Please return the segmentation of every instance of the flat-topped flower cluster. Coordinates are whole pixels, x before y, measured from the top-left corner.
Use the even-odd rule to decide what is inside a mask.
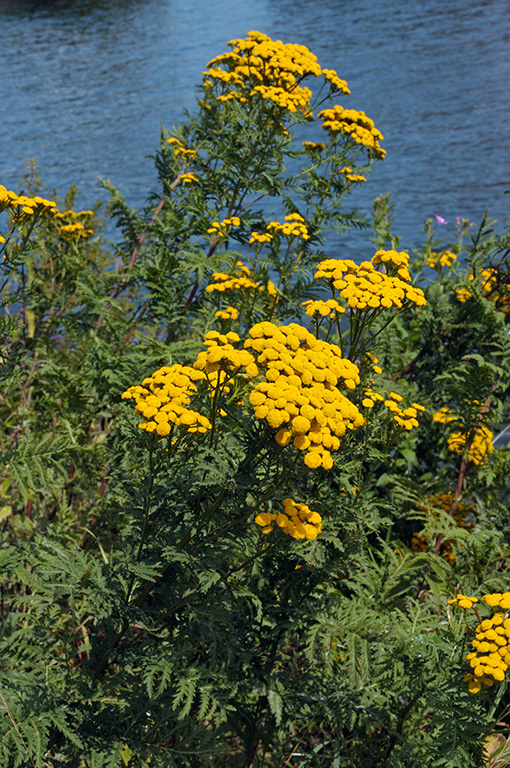
[[[204,290],[208,293],[218,292],[223,293],[229,291],[239,291],[244,290],[265,292],[270,296],[276,296],[276,288],[270,279],[266,284],[252,280],[251,271],[242,261],[237,261],[231,273],[219,272],[212,273],[212,281]]]
[[[56,212],[56,202],[38,196],[30,197],[23,195],[19,195],[15,192],[11,190],[7,190],[4,186],[0,184],[0,212],[6,209],[10,209],[15,222],[23,222],[35,214],[42,215]]]
[[[154,432],[162,437],[169,435],[173,425],[184,427],[188,433],[204,433],[211,429],[211,423],[207,417],[188,407],[191,403],[193,395],[197,392],[197,382],[206,379],[205,373],[190,367],[175,364],[160,368],[151,375],[143,380],[142,385],[132,386],[122,394],[122,399],[133,399],[136,404],[135,412],[143,417],[144,421],[138,424],[139,428],[149,433]]]
[[[76,211],[70,210],[58,211],[56,202],[39,196],[30,197],[25,195],[20,195],[0,184],[0,211],[9,210],[11,214],[14,226],[26,224],[35,217],[49,217],[56,222],[61,221],[58,230],[58,235],[66,240],[88,237],[94,234],[93,229],[84,225],[83,220],[93,216],[94,212],[90,210]],[[4,238],[0,236],[0,243],[5,242]]]
[[[409,430],[419,426],[418,418],[418,413],[425,411],[425,407],[415,402],[413,402],[410,406],[403,408],[398,404],[404,399],[401,395],[392,391],[386,398],[380,393],[371,388],[364,388],[364,397],[362,403],[363,407],[371,409],[375,406],[377,402],[382,402],[385,407],[392,413],[393,419],[396,425],[405,429]]]
[[[267,226],[265,232],[261,233],[257,231],[252,231],[249,244],[257,242],[262,243],[271,241],[276,233],[282,235],[290,239],[296,238],[300,238],[305,241],[310,238],[308,229],[304,223],[304,218],[298,213],[293,213],[285,216],[283,224],[277,221],[271,221]]]
[[[309,115],[312,90],[299,84],[307,77],[324,77],[332,89],[346,94],[350,93],[346,82],[340,79],[334,70],[321,68],[315,55],[302,45],[286,44],[279,40],[273,41],[268,35],[255,31],[250,31],[245,39],[234,39],[227,44],[233,49],[212,59],[204,73],[204,87],[213,89],[215,85],[220,85],[220,91],[215,97],[220,103],[235,99],[243,104],[257,98],[268,101],[285,111],[292,113],[300,112]]]
[[[478,279],[481,283],[482,292],[485,297],[491,299],[499,310],[506,314],[510,311],[510,287],[508,280],[503,283],[498,274],[498,270],[489,266],[489,268],[481,269],[478,275]],[[455,291],[458,302],[464,303],[471,299],[473,295],[471,291],[465,288],[460,288]],[[469,282],[473,282],[477,279],[472,272],[468,277]]]
[[[325,281],[330,288],[338,290],[339,298],[344,300],[349,307],[365,310],[396,307],[401,309],[406,302],[420,307],[425,304],[426,300],[422,290],[413,286],[408,269],[409,256],[406,252],[386,251],[379,250],[370,261],[365,261],[358,265],[353,260],[327,259],[319,263],[315,275],[315,279]],[[384,265],[385,271],[379,271],[378,265]]]
[[[433,421],[439,423],[455,423],[459,430],[451,433],[447,439],[448,450],[458,454],[463,454],[470,434],[470,430],[466,428],[461,418],[455,415],[447,407],[443,407],[433,415]],[[486,425],[482,424],[476,428],[472,437],[467,456],[468,460],[474,464],[480,465],[493,453],[494,449],[492,442],[494,436],[492,431]],[[477,405],[477,400],[472,403]]]
[[[333,137],[340,133],[346,133],[357,143],[366,147],[371,150],[376,157],[384,159],[386,152],[379,144],[384,138],[381,132],[376,128],[373,120],[367,116],[364,112],[353,109],[348,109],[336,104],[334,107],[323,110],[318,113],[318,117],[322,119],[322,127]]]
[[[468,683],[468,688],[471,694],[478,694],[483,686],[491,687],[496,682],[502,682],[505,678],[507,670],[510,669],[510,619],[507,614],[510,609],[510,592],[483,595],[482,599],[487,605],[497,610],[492,617],[482,620],[475,629],[475,638],[471,644],[474,650],[465,656],[473,671],[464,677],[464,681]],[[458,594],[456,598],[447,602],[468,610],[477,602],[477,598],[462,595]]]
[[[340,448],[340,438],[348,431],[364,425],[364,419],[356,406],[339,391],[339,386],[353,390],[360,381],[358,366],[343,357],[338,346],[315,338],[306,328],[295,323],[284,326],[277,326],[269,322],[261,322],[248,331],[251,338],[244,345],[257,353],[257,363],[265,373],[265,379],[257,384],[249,396],[256,417],[267,421],[270,427],[277,429],[276,440],[282,447],[292,442],[295,448],[305,452],[304,462],[307,467],[330,469],[333,465],[332,452]]]
[[[346,432],[361,426],[366,422],[355,405],[338,388],[354,389],[360,381],[358,366],[343,357],[338,346],[315,338],[306,328],[295,323],[284,326],[263,322],[253,326],[242,348],[238,346],[241,340],[237,333],[207,332],[204,344],[206,349],[199,354],[193,367],[177,365],[161,368],[139,386],[130,387],[121,397],[136,400],[136,410],[145,420],[138,425],[143,430],[165,436],[170,433],[172,425],[183,426],[187,432],[205,432],[212,428],[212,421],[190,407],[201,382],[210,395],[219,388],[226,390],[230,379],[240,373],[248,380],[258,378],[257,382],[248,386],[247,395],[255,417],[264,421],[274,430],[277,443],[283,447],[292,442],[295,448],[305,453],[304,462],[307,467],[331,469],[333,465],[332,453],[340,448],[340,439]]]
[[[285,511],[279,513],[269,512],[265,512],[259,513],[255,519],[255,523],[262,527],[262,533],[267,534],[273,530],[275,524],[286,533],[296,539],[306,539],[311,540],[315,539],[321,530],[322,524],[322,518],[319,513],[311,510],[306,504],[297,502],[289,498],[285,498],[281,503]]]

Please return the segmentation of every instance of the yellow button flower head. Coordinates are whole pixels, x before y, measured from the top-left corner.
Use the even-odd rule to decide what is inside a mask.
[[[308,152],[311,154],[320,153],[325,149],[326,145],[319,142],[303,141],[302,144],[304,151]]]
[[[431,252],[426,262],[428,267],[439,269],[444,266],[451,267],[453,262],[456,260],[457,256],[456,254],[448,250],[438,254],[435,252]]]
[[[87,229],[80,222],[76,222],[72,224],[62,225],[59,229],[59,235],[65,239],[72,239],[82,237],[88,237],[94,234],[92,229]]]
[[[372,364],[372,368],[375,373],[380,374],[382,373],[382,368],[378,365],[379,361],[377,357],[371,353],[367,352],[365,356],[370,363]]]
[[[249,352],[244,349],[238,349],[233,345],[241,340],[237,333],[233,332],[222,334],[216,331],[211,331],[206,334],[204,344],[207,349],[199,354],[194,365],[194,369],[204,371],[207,376],[212,373],[217,373],[220,369],[224,372],[234,373],[243,368],[252,368],[255,364],[255,358]]]
[[[506,592],[504,593],[498,593],[486,594],[481,598],[491,607],[498,607],[505,611],[510,609],[510,592]]]
[[[302,303],[302,306],[305,307],[305,312],[308,317],[315,317],[313,316],[326,317],[333,319],[338,314],[342,314],[345,312],[345,308],[341,307],[335,299],[331,299],[326,301],[320,300],[309,300]]]
[[[342,168],[338,172],[344,176],[349,181],[355,183],[366,182],[366,177],[360,174],[355,174],[351,168],[347,166]]]
[[[443,406],[440,410],[433,414],[432,418],[434,422],[441,423],[447,423],[457,421],[459,417],[452,415],[450,409]]]
[[[221,222],[215,221],[211,224],[211,227],[207,229],[207,233],[221,237],[226,237],[226,236],[231,228],[240,226],[241,222],[240,218],[236,216],[231,216],[233,217],[223,219]]]
[[[196,159],[198,153],[194,150],[185,148],[181,141],[174,137],[167,139],[167,143],[172,146],[175,157],[180,158],[188,159],[189,160]]]

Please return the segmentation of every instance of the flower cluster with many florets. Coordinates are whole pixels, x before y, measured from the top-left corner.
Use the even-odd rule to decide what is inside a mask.
[[[15,192],[7,189],[2,185],[0,185],[0,212],[5,209],[10,209],[15,223],[22,223],[35,214],[40,215],[51,213],[56,213],[56,203],[39,196],[30,197],[23,195],[19,195]]]
[[[318,115],[322,120],[322,126],[329,134],[333,136],[340,133],[348,134],[355,142],[368,148],[372,151],[375,156],[381,159],[385,157],[386,151],[381,147],[379,142],[384,138],[380,131],[376,128],[372,119],[367,116],[364,112],[345,108],[340,105],[320,111]]]
[[[268,513],[264,512],[257,515],[254,522],[262,527],[262,533],[267,534],[271,532],[275,523],[284,532],[297,539],[306,539],[311,540],[315,539],[321,530],[322,524],[322,518],[320,514],[311,510],[305,503],[298,503],[289,498],[281,502],[285,511],[278,513]]]
[[[270,242],[276,233],[284,236],[290,239],[300,238],[305,241],[309,239],[308,229],[304,223],[304,219],[299,213],[293,213],[286,216],[283,223],[273,221],[268,224],[265,232],[261,233],[257,231],[252,231],[249,243],[261,243]]]
[[[407,265],[409,256],[404,252],[400,253],[393,251],[378,251],[370,261],[365,261],[358,265],[352,260],[327,259],[319,263],[315,275],[315,279],[326,281],[328,285],[339,292],[339,297],[345,301],[349,307],[365,310],[396,307],[401,309],[406,301],[419,306],[425,305],[426,301],[422,290],[412,286]],[[384,265],[386,271],[382,272],[377,269],[378,264]]]
[[[455,416],[447,407],[443,407],[433,415],[433,421],[439,423],[452,423],[457,422],[460,430],[450,434],[447,440],[448,449],[454,453],[463,454],[470,434],[459,417]],[[467,456],[468,460],[477,465],[481,465],[494,450],[492,443],[493,433],[488,427],[483,424],[476,428],[472,438]],[[477,400],[472,403],[477,405]]]
[[[295,448],[305,451],[304,464],[311,468],[322,467],[329,470],[333,465],[332,452],[340,447],[340,438],[349,429],[355,429],[364,424],[364,419],[354,404],[338,390],[338,384],[352,390],[360,381],[358,367],[348,360],[343,359],[339,347],[315,338],[306,328],[294,323],[279,327],[269,322],[263,322],[254,326],[249,332],[250,337],[244,345],[257,353],[257,364],[265,373],[265,380],[257,384],[248,397],[256,417],[265,420],[270,427],[277,430],[276,440],[283,447],[292,441]]]
[[[265,292],[270,296],[276,296],[276,289],[273,283],[269,280],[266,286],[262,283],[254,281],[251,276],[251,270],[245,265],[241,261],[237,261],[233,270],[231,273],[216,272],[212,274],[212,282],[204,288],[207,293],[245,290]]]
[[[510,620],[507,616],[510,606],[510,592],[486,594],[482,599],[491,607],[500,609],[489,619],[484,619],[475,629],[475,638],[472,642],[472,646],[475,650],[466,656],[473,671],[465,676],[464,680],[468,683],[469,692],[475,694],[481,690],[482,686],[492,686],[495,681],[502,682],[505,678],[506,671],[510,668]],[[462,596],[466,600],[476,601],[476,598],[466,598]],[[462,607],[460,599],[457,603]]]
[[[304,46],[295,44],[284,44],[281,40],[274,41],[262,32],[250,31],[245,39],[236,39],[229,42],[232,50],[214,58],[208,65],[208,69],[204,73],[204,86],[212,92],[219,103],[235,100],[241,103],[251,102],[258,99],[269,102],[285,112],[294,113],[299,112],[307,115],[311,113],[310,104],[313,92],[308,88],[300,83],[309,76],[318,77],[322,74],[333,90],[347,94],[350,93],[346,82],[340,79],[334,70],[322,69],[318,62],[317,57]]]
[[[169,434],[173,425],[185,427],[187,432],[205,432],[212,427],[211,421],[190,407],[201,381],[203,390],[218,401],[219,393],[229,393],[234,379],[238,374],[242,375],[240,394],[248,388],[248,399],[255,417],[266,422],[275,432],[276,442],[283,447],[292,442],[295,448],[305,453],[304,462],[307,467],[331,469],[333,465],[332,453],[340,448],[340,439],[346,432],[361,426],[366,422],[357,407],[340,390],[340,386],[352,391],[360,382],[358,366],[343,357],[338,346],[315,338],[307,329],[295,323],[282,327],[269,322],[261,322],[252,327],[243,348],[239,348],[241,341],[239,335],[232,331],[225,334],[214,331],[207,332],[204,343],[206,349],[199,354],[192,368],[178,364],[162,368],[143,381],[141,386],[130,387],[121,397],[135,400],[137,413],[145,417],[139,427],[148,432],[155,432],[163,437]],[[220,406],[219,415],[224,417],[226,413]]]
[[[139,424],[139,428],[149,433],[154,432],[163,437],[169,435],[174,424],[183,428],[190,433],[206,433],[211,427],[210,420],[189,407],[192,397],[197,391],[197,382],[206,379],[206,374],[200,370],[178,364],[162,367],[143,381],[141,386],[132,386],[122,394],[122,399],[133,399],[136,404],[135,412],[143,417],[144,421]]]

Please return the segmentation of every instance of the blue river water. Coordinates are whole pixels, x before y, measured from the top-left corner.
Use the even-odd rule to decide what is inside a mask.
[[[98,187],[97,177],[110,178],[131,204],[139,207],[156,187],[152,161],[148,158],[158,144],[161,123],[168,128],[182,121],[184,108],[194,109],[194,88],[210,58],[226,50],[226,42],[255,28],[285,42],[297,42],[310,47],[324,67],[334,68],[349,84],[352,94],[341,103],[366,112],[385,136],[386,159],[377,165],[352,201],[368,212],[376,195],[389,191],[395,205],[396,231],[402,235],[402,248],[417,245],[424,218],[438,214],[454,225],[456,215],[479,221],[486,207],[499,224],[509,218],[506,191],[510,185],[510,0],[341,0],[174,0],[0,0],[0,183],[15,189],[29,157],[36,158],[44,183],[62,193],[74,182],[79,186],[78,204],[85,208],[107,194]],[[346,250],[359,247],[349,239]]]

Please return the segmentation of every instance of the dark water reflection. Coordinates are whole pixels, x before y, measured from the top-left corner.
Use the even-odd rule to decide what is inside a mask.
[[[506,0],[466,3],[459,0],[380,0],[314,0],[219,0],[213,3],[200,0],[47,0],[43,2],[0,0],[0,26],[2,45],[0,97],[3,136],[0,146],[0,183],[15,187],[28,157],[36,157],[47,184],[63,190],[75,181],[80,187],[79,203],[88,207],[99,193],[96,176],[110,177],[125,192],[130,203],[139,205],[152,189],[154,175],[148,155],[157,145],[161,122],[168,127],[180,121],[183,108],[193,108],[194,88],[208,59],[224,50],[227,40],[257,28],[283,40],[303,43],[317,54],[322,65],[332,67],[348,80],[353,95],[344,103],[367,112],[383,132],[388,154],[355,199],[367,209],[378,192],[390,190],[396,206],[397,224],[407,247],[415,243],[423,218],[437,212],[452,221],[456,215],[479,219],[487,203],[497,219],[508,217],[503,191],[509,187],[510,63],[510,3]]]

